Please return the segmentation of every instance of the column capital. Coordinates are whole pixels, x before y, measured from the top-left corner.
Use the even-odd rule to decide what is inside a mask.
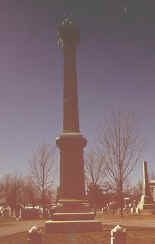
[[[56,145],[61,149],[72,150],[70,149],[74,150],[72,149],[79,150],[81,148],[85,147],[87,143],[87,141],[85,137],[84,137],[79,133],[63,133],[58,137],[56,139]]]

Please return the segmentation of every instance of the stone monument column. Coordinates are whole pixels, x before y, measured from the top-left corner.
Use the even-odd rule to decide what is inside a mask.
[[[78,100],[77,93],[77,87],[76,64],[76,47],[79,42],[79,32],[77,28],[67,19],[65,19],[59,28],[58,36],[58,40],[59,46],[61,46],[63,50],[64,62],[64,72],[63,95],[63,130],[59,138],[56,139],[56,143],[60,150],[60,199],[83,199],[85,195],[84,176],[84,168],[83,153],[83,149],[86,144],[86,139],[80,135],[79,128]]]
[[[60,180],[59,199],[58,204],[61,207],[57,207],[57,211],[67,213],[67,212],[74,213],[87,212],[87,215],[78,215],[78,218],[86,218],[90,217],[90,213],[88,217],[88,202],[85,198],[84,164],[83,155],[83,150],[86,145],[87,141],[80,133],[79,124],[78,102],[77,87],[76,62],[76,48],[79,43],[80,39],[80,35],[79,31],[75,25],[69,20],[65,19],[59,27],[58,36],[58,45],[62,48],[64,61],[63,66],[64,66],[63,79],[63,128],[62,132],[58,138],[56,138],[56,144],[60,151]],[[55,213],[55,220],[57,215]]]
[[[87,141],[80,133],[79,124],[78,102],[77,87],[76,64],[76,48],[79,43],[80,38],[79,31],[75,25],[69,20],[65,19],[59,27],[58,38],[58,45],[62,48],[64,61],[63,98],[63,128],[61,134],[56,140],[56,144],[60,151],[60,182],[59,197],[55,211],[51,217],[51,220],[45,222],[45,231],[46,233],[81,232],[102,231],[102,225],[100,221],[94,220],[95,215],[93,211],[91,212],[88,202],[85,197],[84,167],[83,150],[86,145]]]

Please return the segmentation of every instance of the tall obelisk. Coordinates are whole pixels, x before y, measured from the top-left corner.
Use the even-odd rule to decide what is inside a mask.
[[[69,212],[74,214],[82,211],[86,213],[86,207],[88,211],[88,203],[85,199],[85,192],[84,171],[83,148],[86,146],[87,140],[80,134],[79,125],[78,100],[77,89],[76,60],[76,48],[80,40],[80,36],[79,31],[75,25],[69,19],[65,19],[59,27],[58,37],[58,41],[59,47],[61,47],[63,51],[64,63],[64,72],[63,95],[63,129],[61,135],[56,139],[56,143],[60,151],[60,191],[59,202],[60,208],[58,207],[58,212],[62,212],[66,213]],[[83,218],[89,218],[88,213],[82,217]],[[55,219],[59,218],[55,214]],[[81,214],[77,217],[81,218]]]
[[[45,222],[45,232],[49,234],[51,233],[66,232],[88,232],[101,231],[102,229],[101,221],[94,220],[95,214],[90,210],[88,202],[85,198],[84,168],[83,150],[86,145],[86,139],[80,134],[79,125],[78,103],[77,88],[76,63],[76,48],[79,42],[79,31],[75,25],[69,20],[65,19],[59,27],[58,38],[59,47],[62,47],[64,59],[64,73],[63,96],[63,129],[61,135],[56,139],[56,143],[60,151],[60,189],[59,198],[55,212],[51,217],[51,220]]]
[[[76,47],[79,42],[79,32],[75,25],[71,24],[73,23],[66,18],[62,23],[59,28],[58,36],[58,40],[59,46],[61,46],[63,50],[64,62],[64,73],[63,96],[63,130],[59,138],[56,139],[56,143],[60,150],[60,199],[83,199],[85,194],[84,185],[84,171],[83,152],[83,148],[86,144],[86,139],[80,135],[79,130],[78,100],[77,93],[77,87],[76,64]]]

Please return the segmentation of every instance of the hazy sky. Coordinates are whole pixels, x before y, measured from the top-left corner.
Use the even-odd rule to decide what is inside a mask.
[[[150,6],[141,0],[141,6],[135,7],[132,0],[124,5],[123,1],[94,1],[90,6],[90,1],[67,1],[68,6],[61,0],[54,1],[1,0],[0,5],[0,120],[0,177],[6,173],[22,172],[24,175],[27,171],[28,161],[32,156],[32,152],[37,150],[39,144],[46,142],[55,146],[55,137],[61,134],[62,126],[62,82],[63,78],[62,69],[62,50],[57,48],[56,37],[58,26],[64,16],[69,15],[79,26],[81,34],[81,41],[77,51],[77,64],[78,82],[80,125],[81,132],[88,140],[87,150],[95,144],[98,127],[104,123],[105,115],[113,110],[135,112],[138,128],[145,140],[144,159],[148,161],[150,165],[149,169],[155,169],[155,100],[155,27]],[[141,161],[139,165],[138,178],[141,174]]]

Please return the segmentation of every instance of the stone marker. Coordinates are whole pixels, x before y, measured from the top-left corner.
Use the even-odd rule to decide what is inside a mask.
[[[30,230],[28,232],[28,237],[27,241],[28,239],[28,244],[42,244],[42,236],[41,229],[36,227],[37,226],[32,226]]]
[[[119,225],[115,226],[111,231],[111,244],[126,244],[126,229]]]

